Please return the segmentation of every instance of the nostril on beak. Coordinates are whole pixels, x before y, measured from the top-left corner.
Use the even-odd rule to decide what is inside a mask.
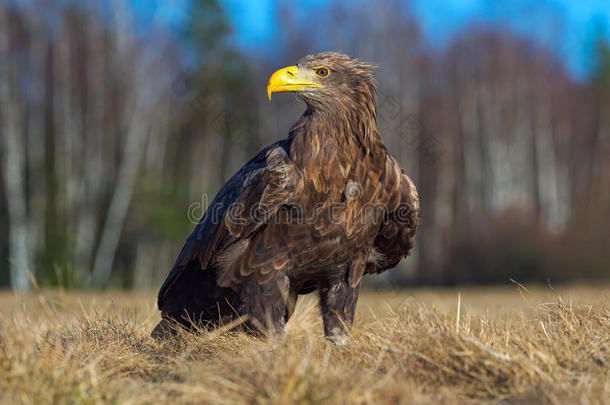
[[[287,71],[287,73],[290,77],[294,77],[294,73],[290,71]]]

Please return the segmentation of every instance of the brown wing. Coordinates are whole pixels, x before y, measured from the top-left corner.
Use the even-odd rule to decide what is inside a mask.
[[[263,150],[236,173],[221,189],[207,210],[205,215],[188,239],[167,278],[159,291],[158,306],[162,311],[173,294],[182,294],[184,288],[189,282],[188,278],[195,280],[194,266],[196,263],[196,271],[204,271],[210,265],[214,263],[221,265],[239,254],[244,249],[248,247],[249,239],[267,224],[269,220],[283,204],[290,203],[302,190],[302,176],[288,156],[289,141],[284,140]],[[218,284],[226,288],[230,283],[221,283],[219,276]]]
[[[374,243],[374,248],[369,257],[366,272],[371,273],[377,273],[395,267],[401,259],[409,254],[414,245],[414,235],[417,229],[419,221],[419,200],[417,191],[412,181],[394,158],[388,155],[387,172],[394,173],[400,180],[397,184],[397,188],[389,205],[389,212],[386,216]]]

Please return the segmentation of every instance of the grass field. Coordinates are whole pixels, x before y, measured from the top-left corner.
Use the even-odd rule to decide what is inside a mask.
[[[246,403],[408,403],[433,404],[490,402],[495,403],[610,404],[610,287],[541,287],[524,289],[512,286],[506,288],[415,290],[396,292],[365,292],[360,299],[353,335],[348,347],[336,347],[325,343],[315,301],[308,296],[301,300],[284,339],[261,341],[239,333],[217,332],[197,336],[183,335],[159,345],[147,336],[160,317],[154,306],[154,293],[71,293],[44,291],[24,297],[0,292],[0,403],[134,403],[207,403],[211,404]]]

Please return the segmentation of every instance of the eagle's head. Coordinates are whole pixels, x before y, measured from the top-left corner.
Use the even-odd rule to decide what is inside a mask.
[[[312,109],[323,112],[329,112],[345,106],[361,106],[366,103],[374,107],[375,101],[376,85],[373,73],[374,64],[362,62],[346,55],[334,52],[322,52],[313,55],[309,55],[300,60],[297,65],[286,67],[277,71],[270,77],[267,87],[267,92],[270,100],[272,93],[289,91],[297,93]]]

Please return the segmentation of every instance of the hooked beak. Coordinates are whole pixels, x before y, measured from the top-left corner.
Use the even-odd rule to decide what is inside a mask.
[[[267,92],[269,100],[271,100],[271,94],[275,92],[296,91],[303,91],[307,88],[312,88],[321,87],[322,85],[311,80],[311,77],[308,78],[304,72],[300,72],[297,66],[289,66],[274,72],[270,78],[267,87]]]

